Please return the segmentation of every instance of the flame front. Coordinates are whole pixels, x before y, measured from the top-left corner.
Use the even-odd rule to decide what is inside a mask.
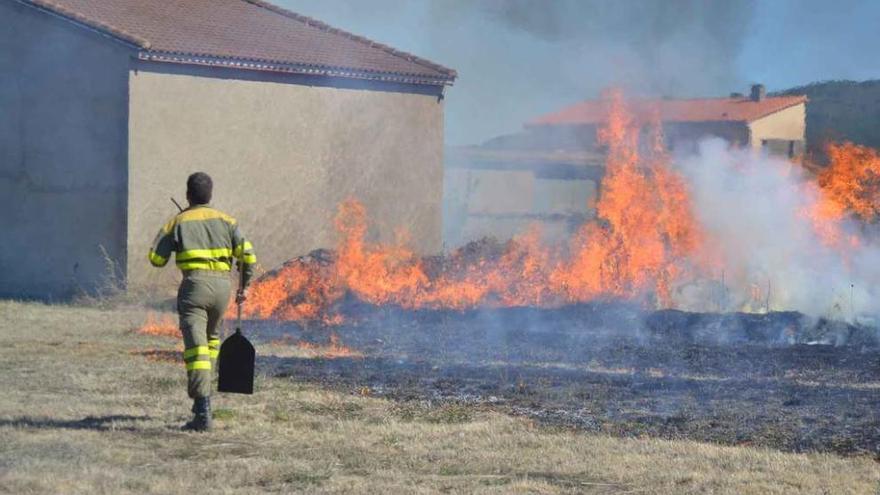
[[[542,245],[539,227],[532,227],[490,255],[473,255],[465,247],[440,260],[419,258],[407,245],[404,231],[391,246],[367,241],[368,219],[365,207],[354,199],[341,203],[334,224],[340,238],[334,254],[322,259],[293,260],[255,283],[243,312],[249,317],[341,324],[344,316],[336,309],[347,294],[372,305],[392,304],[407,309],[465,309],[477,307],[541,306],[548,307],[607,298],[635,299],[651,307],[675,307],[676,292],[683,286],[725,271],[718,240],[707,233],[696,218],[688,183],[672,166],[657,116],[645,125],[633,119],[619,90],[605,93],[607,120],[597,133],[598,142],[606,149],[605,175],[601,184],[595,220],[584,224],[565,245],[554,247]],[[802,212],[823,244],[843,252],[858,245],[857,237],[845,235],[842,224],[850,210],[866,221],[876,217],[880,184],[880,156],[873,150],[848,143],[829,147],[830,165],[819,174],[818,181],[800,184],[800,195],[812,198]],[[747,300],[765,300],[764,304],[749,303],[743,308],[770,307],[759,287],[767,286],[768,280],[748,280],[750,274],[734,273]],[[647,129],[646,139],[641,139],[643,129]]]
[[[163,314],[159,316],[152,312],[148,312],[144,324],[135,330],[138,334],[167,337],[180,337],[180,331],[177,324],[172,316],[168,314]]]
[[[341,204],[334,224],[339,236],[335,259],[324,265],[317,263],[291,263],[256,283],[244,311],[249,317],[300,320],[340,321],[332,307],[348,292],[370,304],[394,304],[405,308],[464,309],[479,306],[552,306],[604,297],[635,297],[654,294],[657,305],[670,306],[671,292],[683,273],[696,267],[690,260],[700,245],[701,233],[692,214],[686,184],[670,167],[659,124],[652,125],[651,147],[643,157],[639,152],[639,125],[630,118],[620,91],[607,94],[608,120],[599,132],[599,141],[608,148],[607,169],[597,207],[597,220],[581,227],[568,246],[556,250],[542,245],[537,226],[510,241],[500,256],[469,259],[462,253],[455,254],[429,278],[426,264],[407,247],[403,233],[393,246],[367,242],[367,214],[363,205],[352,199]]]
[[[365,356],[360,352],[350,348],[342,344],[340,339],[335,332],[330,332],[329,341],[326,345],[317,344],[306,341],[298,341],[295,346],[301,350],[306,351],[314,357],[318,357],[327,359],[348,358],[362,358]]]

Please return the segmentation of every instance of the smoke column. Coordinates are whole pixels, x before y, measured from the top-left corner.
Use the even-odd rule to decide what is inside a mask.
[[[739,77],[735,61],[742,47],[756,7],[753,0],[710,2],[695,0],[637,1],[571,0],[407,0],[277,0],[280,5],[457,69],[460,75],[447,98],[447,145],[475,144],[504,133],[517,131],[531,118],[583,99],[596,97],[601,89],[612,85],[624,88],[628,94],[663,96],[710,96],[743,89],[749,82]]]

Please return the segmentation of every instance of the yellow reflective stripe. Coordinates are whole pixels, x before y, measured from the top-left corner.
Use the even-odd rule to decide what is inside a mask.
[[[167,259],[159,255],[152,250],[150,250],[148,258],[151,263],[155,266],[163,266],[167,263]]]
[[[179,222],[195,221],[216,219],[218,218],[222,219],[228,223],[233,225],[237,222],[234,218],[220,211],[207,207],[197,207],[183,211],[176,217],[176,221]]]
[[[231,267],[230,263],[219,261],[185,261],[181,262],[177,262],[177,267],[184,271],[200,269],[201,270],[226,271],[230,271]]]
[[[185,359],[200,355],[209,355],[209,346],[197,346],[185,350],[183,355]]]
[[[177,218],[175,217],[169,221],[164,225],[162,229],[162,233],[166,235],[172,232],[177,222]]]
[[[218,339],[209,339],[208,342],[209,347],[219,347],[220,344],[220,340]]]
[[[228,248],[214,248],[210,249],[192,249],[176,253],[176,261],[183,261],[197,258],[201,259],[222,258],[228,258],[232,257],[232,249]]]
[[[239,257],[241,257],[243,251],[249,251],[253,249],[253,245],[248,241],[246,241],[242,244],[241,244],[235,248],[234,252],[234,256],[238,258]]]
[[[210,352],[210,357],[211,359],[215,359],[217,358],[219,354],[219,350],[217,349],[211,349]]]
[[[241,259],[243,263],[248,264],[252,264],[256,263],[256,258],[255,254],[247,253],[243,255]]]
[[[194,361],[186,364],[186,371],[201,370],[211,370],[211,361]]]

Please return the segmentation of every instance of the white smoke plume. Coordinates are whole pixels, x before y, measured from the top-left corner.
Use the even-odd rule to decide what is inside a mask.
[[[876,314],[880,309],[875,288],[880,281],[880,250],[854,221],[840,221],[845,247],[830,247],[820,238],[808,214],[814,208],[821,192],[800,166],[759,152],[731,147],[722,139],[711,139],[700,142],[695,153],[678,157],[676,162],[689,184],[695,214],[711,240],[707,247],[720,257],[720,272],[713,274],[714,282],[682,294],[681,307],[706,306],[707,301],[724,310],[797,310],[809,315],[851,320],[859,315]],[[858,246],[849,245],[852,238],[857,239]]]

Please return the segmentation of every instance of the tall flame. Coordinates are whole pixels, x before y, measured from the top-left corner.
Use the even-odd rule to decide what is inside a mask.
[[[387,245],[368,241],[368,220],[366,208],[354,199],[341,203],[334,223],[340,239],[334,252],[292,260],[255,283],[245,308],[245,316],[335,324],[344,321],[338,309],[347,296],[374,305],[391,304],[410,309],[465,309],[480,306],[555,306],[604,298],[637,300],[654,307],[673,307],[679,289],[690,282],[712,280],[711,273],[721,277],[711,283],[725,287],[723,253],[717,233],[710,235],[696,219],[689,185],[671,163],[657,115],[648,123],[634,121],[619,90],[604,94],[608,117],[597,133],[598,143],[606,149],[605,173],[595,207],[596,219],[581,226],[565,246],[547,247],[541,241],[541,231],[535,226],[500,247],[473,254],[465,247],[443,258],[419,258],[407,245],[405,232],[399,232],[397,242]],[[858,237],[845,233],[844,221],[849,211],[867,222],[877,217],[880,202],[880,156],[877,151],[850,143],[829,146],[830,163],[815,182],[791,182],[806,205],[801,212],[822,244],[846,258],[847,253],[858,246]],[[743,294],[743,310],[769,310],[771,287],[765,273],[757,278],[744,266],[731,266],[727,273]]]
[[[842,216],[846,210],[851,211],[861,219],[870,222],[876,218],[880,209],[880,154],[877,150],[849,142],[839,144],[831,143],[825,148],[830,164],[818,175],[818,183],[825,193],[828,205],[826,207],[830,215]]]
[[[442,268],[432,270],[407,247],[403,232],[392,246],[367,242],[367,214],[363,205],[351,199],[341,204],[334,224],[339,235],[336,258],[325,263],[292,262],[255,284],[245,309],[247,316],[278,319],[340,321],[332,308],[347,292],[370,304],[394,304],[407,308],[436,308],[463,309],[478,306],[551,306],[603,297],[635,297],[652,295],[655,306],[671,306],[673,290],[688,269],[701,269],[693,261],[704,237],[693,215],[686,185],[681,176],[670,168],[670,160],[663,143],[659,122],[652,123],[649,149],[640,154],[640,126],[630,117],[620,91],[607,93],[608,122],[597,132],[600,143],[608,149],[606,171],[597,208],[597,221],[583,225],[565,249],[552,249],[542,245],[537,227],[513,239],[498,256],[469,259],[461,253],[452,256]]]
[[[628,115],[621,92],[614,91],[607,95],[609,106],[607,122],[598,132],[598,141],[607,147],[606,171],[597,208],[599,224],[586,224],[574,239],[572,261],[556,272],[554,279],[566,290],[569,300],[582,301],[603,294],[632,297],[652,289],[660,306],[670,306],[672,288],[686,267],[686,259],[697,252],[702,235],[693,214],[685,183],[681,176],[671,169],[657,116],[650,127],[650,148],[644,157],[639,154],[640,126]]]

